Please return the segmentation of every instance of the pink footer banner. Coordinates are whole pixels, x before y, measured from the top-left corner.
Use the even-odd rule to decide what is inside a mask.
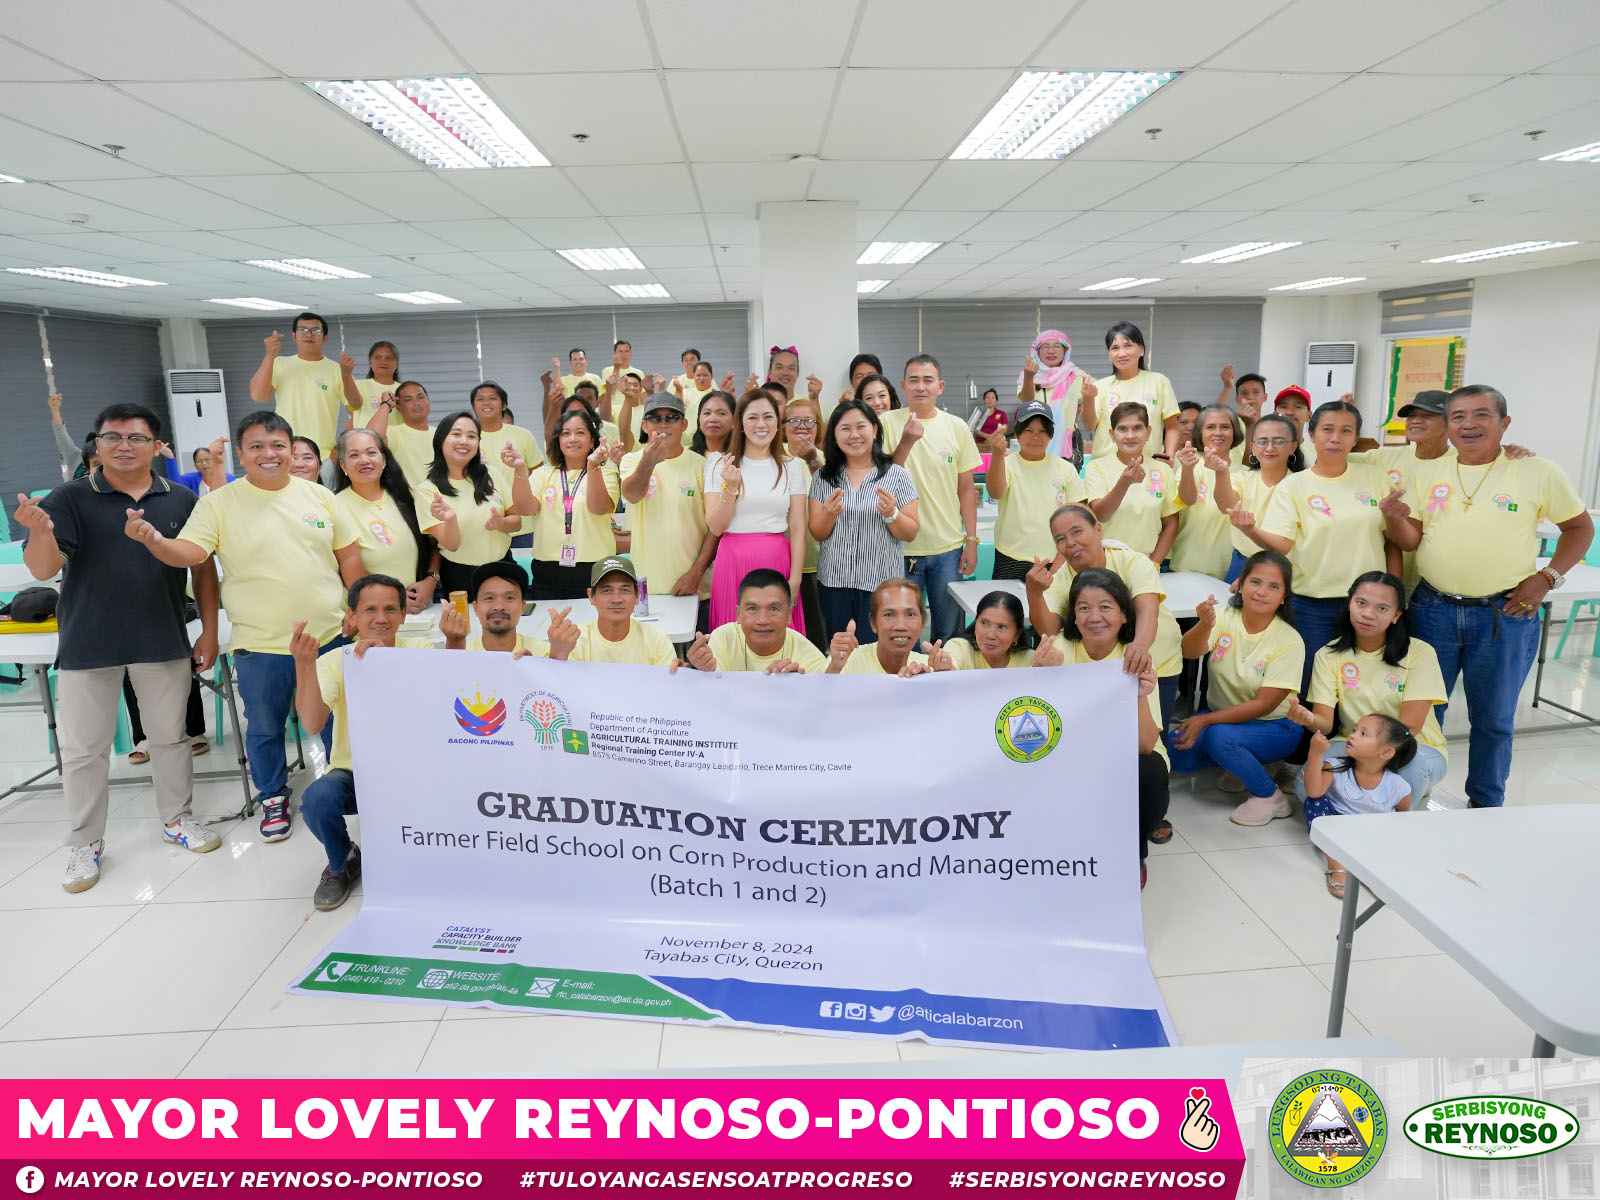
[[[1236,1196],[1245,1157],[1224,1082],[1214,1080],[1108,1081],[843,1080],[371,1081],[261,1080],[183,1081],[6,1080],[0,1182],[25,1195],[327,1194],[370,1195],[400,1191],[447,1191],[476,1198],[553,1193],[568,1197],[664,1190],[681,1195],[726,1195],[733,1189],[834,1196],[891,1192],[918,1196],[964,1190],[1057,1191],[1151,1197]]]

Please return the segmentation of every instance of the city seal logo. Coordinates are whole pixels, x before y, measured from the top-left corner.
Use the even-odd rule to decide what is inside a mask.
[[[553,748],[563,745],[563,736],[572,725],[571,712],[559,696],[547,691],[534,691],[523,698],[519,707],[519,719],[532,729],[536,743],[541,746]]]
[[[1279,1093],[1268,1119],[1268,1139],[1277,1161],[1293,1177],[1309,1186],[1325,1188],[1343,1187],[1361,1179],[1375,1166],[1386,1144],[1388,1133],[1387,1118],[1381,1101],[1375,1091],[1358,1077],[1337,1070],[1318,1070],[1297,1077]]]
[[[1010,760],[1020,763],[1034,763],[1047,757],[1059,743],[1062,730],[1062,721],[1056,709],[1038,697],[1027,696],[1016,698],[1001,708],[995,720],[994,733],[1001,752]]]
[[[1436,1154],[1465,1159],[1496,1159],[1533,1157],[1560,1149],[1579,1137],[1579,1119],[1567,1109],[1544,1100],[1522,1096],[1474,1095],[1435,1102],[1413,1111],[1401,1126],[1405,1137],[1420,1148]]]
[[[507,711],[503,701],[492,694],[486,699],[479,692],[470,699],[459,695],[454,704],[453,711],[455,719],[463,730],[475,737],[484,738],[492,736],[502,728],[507,718]]]

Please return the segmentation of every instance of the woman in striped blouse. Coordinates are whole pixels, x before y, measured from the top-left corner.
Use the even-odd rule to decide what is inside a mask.
[[[822,612],[829,638],[855,620],[858,639],[864,643],[874,640],[869,619],[873,590],[884,581],[904,573],[904,545],[918,532],[917,492],[908,472],[883,451],[882,427],[876,412],[862,399],[842,400],[830,416],[823,444],[823,463],[812,479],[808,503],[810,532],[819,544],[817,579]]]

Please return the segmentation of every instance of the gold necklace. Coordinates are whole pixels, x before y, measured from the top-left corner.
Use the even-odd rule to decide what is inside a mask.
[[[1499,462],[1499,455],[1488,464],[1486,472],[1472,491],[1468,492],[1461,477],[1460,468],[1461,464],[1458,457],[1455,466],[1459,488],[1465,495],[1463,506],[1463,511],[1469,511],[1477,491],[1481,489],[1494,468]]]

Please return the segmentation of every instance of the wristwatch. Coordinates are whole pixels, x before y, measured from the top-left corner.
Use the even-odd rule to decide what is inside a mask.
[[[1539,573],[1546,577],[1550,584],[1552,590],[1559,589],[1564,583],[1566,577],[1551,566],[1548,565],[1541,569]]]

